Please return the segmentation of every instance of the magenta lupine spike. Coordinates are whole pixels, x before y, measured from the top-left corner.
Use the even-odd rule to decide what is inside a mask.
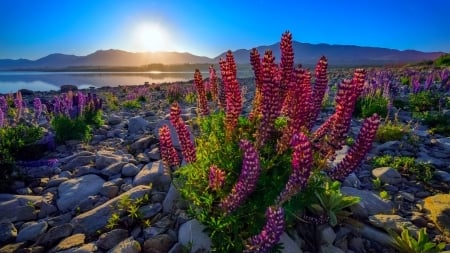
[[[42,104],[40,99],[36,97],[33,102],[35,117],[36,122],[38,122],[42,113]]]
[[[282,69],[282,76],[281,83],[283,87],[288,89],[282,90],[286,92],[291,85],[291,81],[293,76],[294,70],[294,53],[292,43],[292,34],[288,31],[286,31],[286,32],[282,34],[280,45],[281,56],[280,69]]]
[[[213,191],[217,191],[221,189],[223,186],[225,182],[225,172],[214,165],[210,166],[208,178],[209,180],[209,186]]]
[[[195,70],[194,79],[194,83],[196,88],[198,101],[197,99],[199,111],[201,115],[205,116],[209,114],[208,104],[207,101],[206,92],[201,73],[198,69]]]
[[[328,63],[326,57],[322,56],[316,66],[315,73],[315,84],[313,90],[313,107],[309,119],[309,124],[308,126],[311,130],[319,114],[322,104],[323,99],[328,85],[327,70]]]
[[[222,78],[224,85],[225,94],[226,100],[225,116],[226,134],[227,138],[230,139],[235,128],[237,124],[238,118],[242,109],[242,100],[241,93],[237,79],[236,74],[236,65],[231,51],[227,51],[226,60],[222,59],[220,61],[220,65]]]
[[[254,74],[255,78],[255,96],[253,102],[253,106],[252,110],[249,115],[249,120],[251,120],[251,122],[254,118],[258,118],[261,116],[261,112],[262,108],[261,109],[262,97],[262,82],[263,78],[262,65],[259,52],[256,48],[253,48],[250,53],[250,60]]]
[[[209,75],[210,73],[209,79],[211,87],[211,92],[212,100],[217,103],[218,103],[218,80],[217,76],[216,71],[213,65],[212,64],[209,68]]]
[[[432,71],[427,77],[426,82],[425,80],[425,85],[424,89],[427,90],[429,90],[430,89],[432,84],[433,84],[434,78],[434,72]]]
[[[195,147],[191,139],[189,131],[185,123],[181,117],[181,111],[179,106],[176,102],[172,104],[170,111],[170,121],[176,130],[181,147],[183,156],[187,163],[195,162],[196,158],[196,152]]]
[[[287,201],[293,196],[297,194],[301,189],[305,187],[307,183],[310,176],[312,167],[313,159],[312,148],[307,136],[301,132],[294,135],[292,142],[293,149],[291,165],[292,171],[287,183],[284,189],[279,196],[277,201],[280,206],[286,201]]]
[[[274,62],[275,59],[270,50],[267,50],[264,57],[262,65],[263,65],[262,98],[262,119],[257,135],[257,146],[262,146],[270,135],[274,128],[274,123],[276,119],[280,114],[281,107],[282,103],[282,98],[278,95],[280,95],[280,85],[281,73],[278,69],[278,66]]]
[[[240,175],[237,181],[233,187],[230,193],[221,201],[220,206],[224,211],[225,213],[229,213],[233,211],[255,190],[257,182],[261,169],[259,159],[259,155],[257,151],[251,142],[247,140],[240,140],[240,149],[244,152],[242,166]]]
[[[267,208],[265,216],[266,216],[266,222],[261,232],[257,235],[253,236],[249,238],[244,253],[265,253],[269,251],[279,240],[285,229],[284,210],[282,207],[271,206]]]
[[[170,168],[172,166],[179,166],[180,164],[180,160],[171,140],[170,130],[168,126],[167,125],[163,125],[159,130],[160,149],[161,157],[166,168]]]
[[[337,165],[328,173],[331,179],[336,180],[342,180],[352,172],[353,172],[363,159],[368,151],[369,151],[375,138],[380,121],[379,115],[375,114],[368,118],[364,121],[359,134],[356,141],[350,149],[347,154],[341,162]]]

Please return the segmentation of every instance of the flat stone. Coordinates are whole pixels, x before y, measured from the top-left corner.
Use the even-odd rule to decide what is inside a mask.
[[[94,162],[95,158],[95,156],[94,155],[90,155],[88,156],[78,156],[71,160],[65,165],[63,167],[64,170],[72,170],[78,167],[84,166]]]
[[[58,196],[57,205],[60,211],[65,211],[75,209],[80,202],[88,197],[92,195],[98,194],[101,189],[103,184],[105,181],[97,175],[90,174],[77,178],[68,180],[58,186]]]
[[[383,229],[390,229],[394,230],[399,233],[401,233],[401,232],[404,226],[405,227],[414,235],[416,235],[419,229],[413,224],[408,220],[398,215],[382,214],[376,214],[374,215],[369,217],[368,219],[371,224],[376,227]]]
[[[159,203],[154,203],[146,205],[145,205],[139,208],[139,212],[142,214],[142,218],[144,219],[148,219],[153,218],[156,214],[160,213],[162,209],[162,205]]]
[[[103,234],[98,238],[97,243],[96,243],[98,247],[104,250],[108,250],[112,248],[120,242],[124,240],[128,237],[128,230],[122,229],[115,229]]]
[[[436,194],[436,195],[428,197],[424,199],[424,205],[423,207],[425,211],[429,213],[429,217],[437,227],[441,231],[448,236],[450,235],[450,194]]]
[[[10,242],[14,241],[14,240],[17,236],[17,230],[13,223],[7,222],[3,223],[0,223],[0,244],[3,245]]]
[[[112,114],[112,115],[109,116],[108,120],[108,124],[112,125],[116,125],[121,123],[122,122],[122,118],[120,116]]]
[[[168,252],[175,242],[175,239],[170,236],[171,235],[165,234],[159,234],[161,235],[156,235],[155,237],[147,239],[144,243],[143,250],[148,253],[153,252]]]
[[[129,134],[136,134],[140,131],[145,132],[146,128],[149,124],[150,123],[140,116],[136,116],[131,118],[128,120],[128,130]]]
[[[325,244],[332,245],[336,238],[336,234],[332,228],[328,225],[322,225],[317,228],[318,237],[320,242],[320,244]]]
[[[152,135],[148,136],[146,136],[139,139],[130,145],[130,153],[135,154],[139,152],[141,152],[146,149],[151,145],[156,143],[159,141]]]
[[[386,201],[382,199],[376,194],[370,191],[364,190],[359,190],[354,188],[348,187],[341,187],[341,192],[343,195],[360,197],[360,202],[350,208],[353,210],[354,214],[362,217],[366,217],[369,215],[384,213],[391,213],[393,206],[391,201]]]
[[[122,197],[129,196],[131,200],[142,197],[146,194],[150,194],[151,188],[148,186],[141,185],[135,187],[124,193],[90,210],[75,217],[71,220],[71,224],[75,227],[75,232],[79,232],[84,233],[88,235],[95,235],[96,231],[103,228],[107,225],[108,220],[113,213],[117,212],[117,209],[115,208]]]
[[[212,243],[210,238],[204,231],[205,227],[196,219],[191,219],[193,220],[188,221],[180,226],[178,234],[178,240],[183,246],[191,248],[191,252],[196,252],[201,249],[205,249],[208,253],[210,251]]]
[[[22,226],[17,236],[16,241],[16,242],[31,241],[36,241],[37,238],[47,230],[48,226],[48,225],[45,221],[43,222],[37,222],[31,221],[33,222],[28,222],[22,225]]]
[[[58,252],[76,247],[84,244],[85,240],[85,236],[86,235],[78,233],[80,234],[75,234],[68,237],[64,239],[60,242],[59,241],[58,245],[51,251]]]
[[[5,194],[0,194],[0,222],[7,222],[26,221],[35,220],[37,215],[36,216],[36,211],[34,207],[35,204],[41,202],[43,198],[42,196],[21,195]],[[12,209],[15,212],[11,212]]]
[[[95,158],[95,162],[96,168],[101,170],[107,167],[112,164],[117,163],[122,161],[122,157],[114,154],[112,152],[104,151],[98,151]]]
[[[110,177],[117,174],[121,173],[121,171],[123,167],[126,163],[122,162],[118,162],[116,163],[110,164],[110,165],[103,169],[101,171],[102,174]]]
[[[395,169],[390,167],[380,167],[372,170],[372,175],[377,178],[379,178],[382,183],[384,183],[394,185],[400,183],[402,180],[401,174]]]
[[[107,253],[140,253],[141,251],[141,247],[138,241],[132,239],[132,237],[131,237],[122,241]]]
[[[144,166],[140,171],[135,177],[133,183],[134,186],[141,185],[147,185],[152,184],[153,188],[157,190],[161,190],[165,191],[169,189],[170,183],[171,182],[170,173],[164,167],[161,161],[155,161]]]
[[[284,231],[280,238],[279,243],[282,243],[283,247],[284,248],[280,251],[283,253],[301,253],[303,252],[291,237],[285,232]]]
[[[434,172],[434,176],[438,179],[443,182],[450,183],[450,173],[447,172],[442,170],[435,170]]]
[[[174,186],[175,185],[171,184],[169,190],[166,195],[163,202],[163,211],[166,213],[172,212],[177,200],[179,200],[181,196],[180,195],[178,191]]]
[[[140,169],[135,165],[131,163],[128,163],[124,165],[121,172],[123,176],[128,177],[132,177],[136,176],[139,173]]]
[[[59,226],[51,228],[46,233],[41,236],[37,242],[37,244],[45,246],[51,246],[53,245],[61,239],[69,236],[72,234],[73,228],[71,224],[64,224]]]

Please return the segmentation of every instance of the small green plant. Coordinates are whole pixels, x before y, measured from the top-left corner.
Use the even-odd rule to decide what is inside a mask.
[[[143,219],[143,215],[140,210],[141,207],[149,202],[149,197],[146,193],[143,197],[133,199],[128,195],[123,195],[117,203],[117,207],[116,212],[114,212],[108,220],[106,227],[106,229],[112,229],[119,225],[120,220],[121,216],[121,213],[123,213],[133,221],[141,222],[144,227],[150,227],[151,221],[147,219]]]
[[[450,136],[450,116],[441,112],[438,112],[434,111],[432,112],[418,112],[413,114],[413,118],[414,117],[423,121],[422,122],[430,127],[429,131],[433,134],[441,134],[445,136]]]
[[[131,110],[134,109],[140,109],[142,106],[140,102],[136,99],[134,100],[128,100],[123,102],[122,105],[124,107],[127,109]]]
[[[437,109],[439,102],[439,94],[433,93],[432,91],[426,90],[428,91],[423,91],[416,93],[411,93],[409,96],[409,108],[414,112],[423,112],[432,110]]]
[[[375,94],[377,95],[368,96],[364,96],[358,99],[355,106],[354,115],[361,118],[366,118],[376,113],[381,117],[384,118],[388,113],[388,99],[383,96],[380,94]]]
[[[414,175],[418,179],[427,182],[431,180],[433,176],[434,169],[432,165],[420,162],[421,163],[416,163],[413,157],[402,156],[394,157],[390,155],[385,155],[383,156],[379,156],[374,158],[372,163],[374,167],[391,167],[406,175]]]
[[[195,93],[193,92],[187,92],[184,97],[184,101],[189,104],[195,104],[197,100],[197,97]]]
[[[438,244],[434,242],[430,241],[430,240],[426,232],[426,228],[421,228],[419,231],[416,239],[410,234],[408,229],[404,228],[400,235],[395,232],[389,229],[388,232],[391,236],[393,245],[397,250],[403,253],[438,253],[442,251],[445,247],[444,241]]]
[[[387,191],[383,190],[384,191],[380,191],[379,195],[382,199],[389,200],[390,200],[391,197]]]
[[[108,220],[106,227],[109,230],[111,230],[118,226],[120,219],[120,215],[117,213],[112,213],[111,217]]]
[[[69,140],[81,140],[88,143],[92,136],[91,135],[92,127],[86,123],[84,119],[80,117],[73,119],[67,116],[63,115],[56,115],[51,122],[51,124],[55,132],[55,137],[58,142],[63,142]]]
[[[376,177],[376,178],[372,180],[372,184],[375,190],[380,190],[382,186],[382,182],[380,178],[378,177]]]
[[[410,132],[410,127],[411,126],[402,124],[397,121],[388,121],[383,124],[380,125],[377,132],[375,140],[381,143],[388,142],[388,141],[401,140],[405,134],[409,134]]]
[[[109,92],[105,94],[105,96],[106,108],[110,110],[111,111],[117,111],[119,109],[119,105],[120,105],[118,97],[111,92]]]
[[[349,136],[346,138],[345,144],[346,142],[346,145],[351,146],[354,144],[355,140],[353,137]]]

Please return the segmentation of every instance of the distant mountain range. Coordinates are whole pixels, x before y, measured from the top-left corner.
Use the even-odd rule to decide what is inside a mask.
[[[20,59],[16,60],[6,59],[0,59],[0,70],[40,70],[65,69],[89,67],[135,67],[153,64],[175,65],[186,64],[218,64],[220,58],[224,56],[225,52],[214,58],[199,56],[188,53],[171,52],[137,53],[111,49],[112,50],[100,50],[85,56],[66,55],[57,53],[35,60]],[[327,57],[331,66],[359,66],[393,64],[412,63],[428,60],[434,60],[445,52],[423,52],[412,50],[399,50],[373,47],[366,47],[346,45],[314,44],[304,43],[294,41],[293,45],[295,57],[295,62],[305,65],[314,65],[323,54]],[[245,49],[240,49],[233,52],[237,64],[249,64],[249,50]],[[262,46],[256,47],[262,56],[265,51],[269,49],[273,51],[277,61],[280,59],[280,54],[279,43],[268,46]]]

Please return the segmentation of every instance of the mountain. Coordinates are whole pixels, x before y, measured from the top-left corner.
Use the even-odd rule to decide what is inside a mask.
[[[197,56],[189,53],[171,52],[158,52],[136,53],[119,50],[109,49],[111,50],[100,50],[85,56],[80,56],[60,54],[52,54],[34,61],[23,59],[14,60],[8,59],[0,60],[0,70],[46,70],[72,68],[82,69],[84,67],[136,67],[151,64],[162,64],[166,65],[187,64],[205,64],[218,63],[220,58],[227,54],[225,52],[214,58],[210,58],[202,56]],[[293,45],[296,63],[300,63],[306,65],[314,65],[322,55],[327,56],[330,66],[358,66],[409,63],[435,59],[445,53],[441,52],[423,52],[411,50],[399,51],[401,50],[372,47],[366,47],[346,45],[314,44],[304,43],[294,41]],[[233,52],[237,64],[248,64],[249,60],[250,50],[244,49],[240,49]],[[262,56],[265,51],[269,49],[273,51],[277,61],[280,59],[280,54],[279,43],[267,46],[262,46],[256,47]]]
[[[412,50],[407,50],[403,51],[392,49],[346,45],[314,44],[304,43],[293,41],[294,57],[294,62],[306,65],[315,65],[322,55],[326,56],[330,65],[335,66],[351,66],[380,65],[387,64],[410,63],[428,60],[433,60],[445,53],[441,52],[423,52]],[[233,52],[236,63],[248,63],[250,58],[250,50],[240,49]],[[280,44],[277,43],[269,46],[260,46],[256,48],[262,56],[266,50],[272,50],[277,62],[280,58]],[[216,61],[225,56],[225,52],[214,59]]]

